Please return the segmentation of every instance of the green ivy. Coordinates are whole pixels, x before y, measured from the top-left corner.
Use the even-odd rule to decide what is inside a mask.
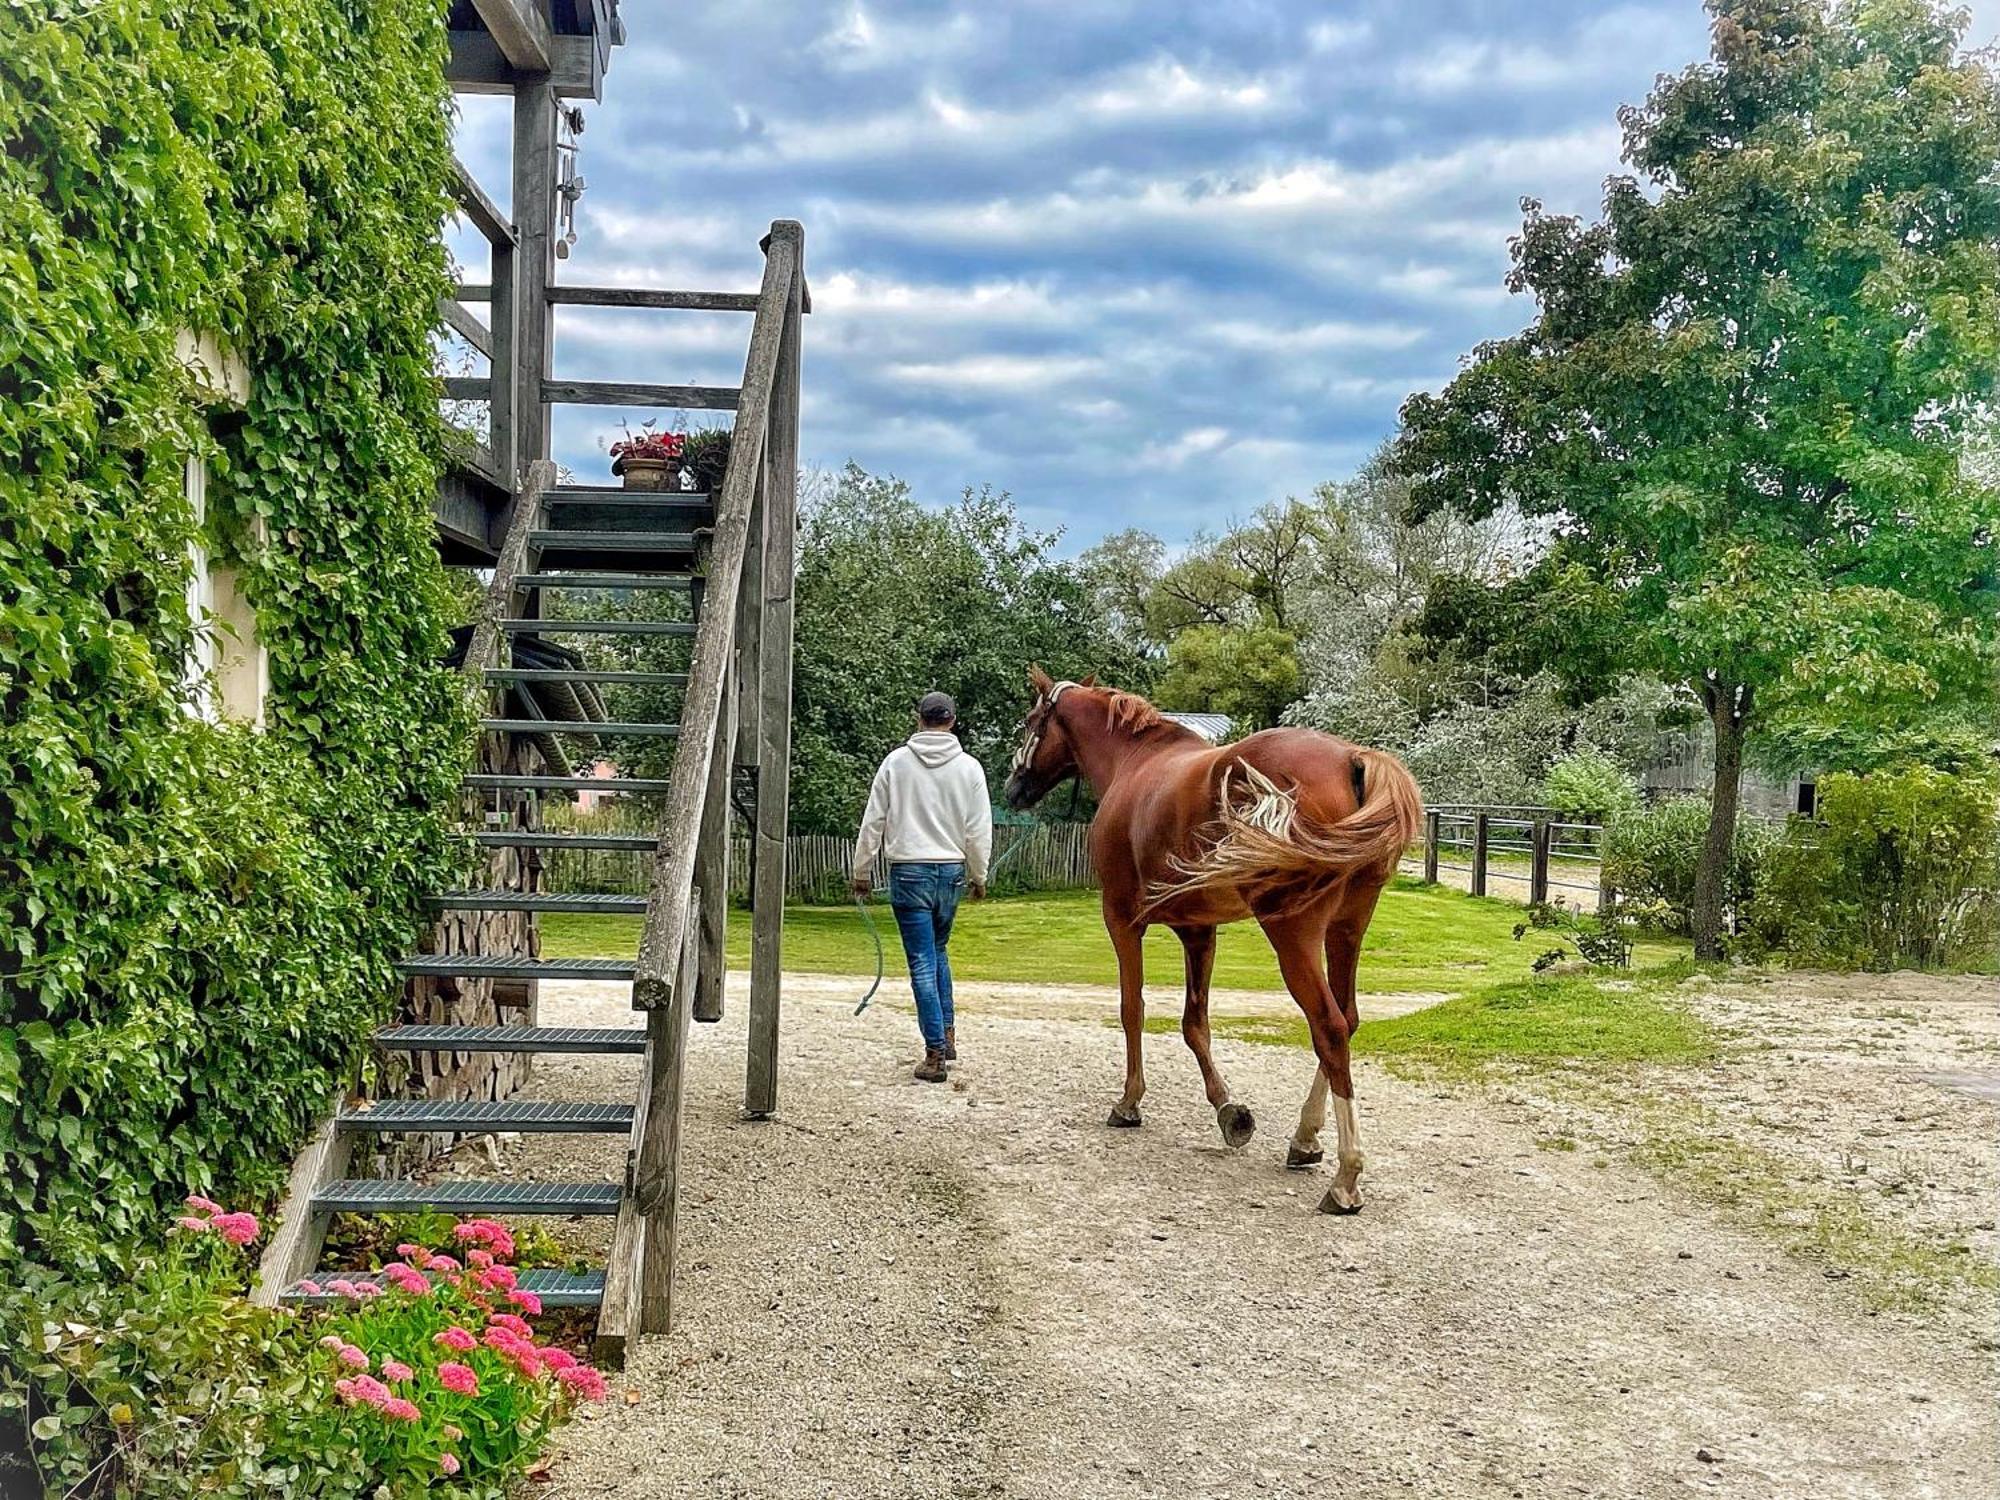
[[[449,872],[445,815],[471,739],[464,705],[439,667],[451,597],[431,539],[442,437],[431,338],[449,271],[440,238],[450,149],[443,0],[42,0],[0,7],[0,628],[0,1251],[84,1269],[191,1188],[254,1199],[274,1192],[289,1156],[396,996],[393,961],[420,930],[420,895]],[[239,561],[271,661],[266,727],[212,726],[187,710],[182,682],[192,633],[185,600],[194,517],[182,487],[191,454],[208,460],[209,550]],[[218,409],[174,357],[178,330],[213,330],[248,357],[254,384],[245,410]]]

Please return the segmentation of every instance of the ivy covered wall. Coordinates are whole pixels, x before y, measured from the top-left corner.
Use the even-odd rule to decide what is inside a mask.
[[[429,335],[448,273],[439,235],[449,150],[443,0],[43,0],[0,7],[0,651],[0,1262],[13,1251],[78,1266],[193,1188],[248,1202],[278,1185],[290,1154],[396,995],[393,961],[419,930],[419,895],[449,874],[445,817],[471,736],[453,681],[438,668],[450,596],[430,538],[441,438]],[[241,565],[271,666],[265,728],[212,724],[187,710],[183,673],[192,638],[186,595],[194,520],[183,486],[190,454],[208,462],[206,546]],[[216,333],[248,359],[248,406],[219,412],[174,355],[183,329]]]

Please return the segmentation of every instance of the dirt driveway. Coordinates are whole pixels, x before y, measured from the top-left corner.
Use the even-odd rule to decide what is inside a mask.
[[[540,1494],[565,1497],[1664,1496],[1993,1497],[2000,1463],[1992,1353],[1906,1314],[1870,1315],[1851,1292],[1639,1170],[1586,1153],[1539,1149],[1535,1106],[1446,1093],[1358,1066],[1368,1208],[1354,1219],[1316,1216],[1321,1181],[1279,1167],[1311,1065],[1292,1050],[1218,1041],[1217,1057],[1260,1129],[1244,1153],[1222,1149],[1179,1039],[1151,1038],[1145,1128],[1112,1132],[1101,1123],[1118,1081],[1117,1037],[1089,1013],[1030,1016],[968,984],[959,1027],[964,1061],[946,1088],[908,1082],[915,1028],[894,1009],[850,1017],[859,982],[802,977],[789,988],[780,1119],[741,1123],[742,996],[721,1028],[698,1028],[688,1107],[678,1330],[641,1348],[604,1411],[565,1430]],[[620,1147],[530,1137],[505,1148],[511,1168],[594,1179],[617,1172]],[[557,1097],[625,1097],[632,1062],[564,1058],[545,1069],[536,1091]],[[545,1024],[621,1024],[626,1000],[617,987],[579,986],[544,1001]]]

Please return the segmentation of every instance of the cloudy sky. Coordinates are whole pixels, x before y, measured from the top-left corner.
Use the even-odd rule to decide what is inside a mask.
[[[1522,195],[1588,214],[1618,159],[1617,107],[1706,50],[1706,20],[1696,0],[1359,0],[1342,6],[1267,0],[1023,0],[924,4],[884,0],[623,0],[629,33],[584,133],[579,243],[561,280],[688,289],[755,289],[761,265],[755,242],[774,217],[803,221],[815,311],[806,324],[803,462],[899,474],[933,503],[989,482],[1079,548],[1107,531],[1140,524],[1173,539],[1353,471],[1387,435],[1408,392],[1441,384],[1478,339],[1515,330],[1531,312],[1500,285]],[[564,377],[734,384],[741,375],[745,317],[563,309],[555,365]],[[504,203],[506,103],[469,99],[460,126],[460,154]],[[584,477],[606,472],[602,446],[622,412],[559,409],[556,455]],[[2000,35],[2000,0],[1979,0],[1972,33],[1982,42]]]

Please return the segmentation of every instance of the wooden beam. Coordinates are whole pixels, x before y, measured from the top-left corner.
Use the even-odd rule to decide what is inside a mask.
[[[592,306],[641,309],[755,312],[759,300],[756,293],[741,293],[658,290],[632,288],[570,286],[552,286],[549,291],[549,300],[558,305]]]
[[[671,385],[639,383],[543,380],[541,388],[542,399],[548,403],[608,406],[635,406],[724,410],[737,410],[740,400],[740,388]]]
[[[642,1084],[652,1096],[647,1107],[647,1130],[639,1156],[637,1205],[644,1222],[644,1246],[640,1263],[640,1329],[646,1333],[670,1332],[677,1256],[678,1151],[683,1109],[682,1081],[691,1007],[683,1002],[654,1010],[648,1016],[649,1044],[654,1067]],[[688,930],[686,945],[680,956],[678,989],[685,996],[696,988],[700,946],[697,933]],[[699,907],[702,894],[697,888],[689,892],[689,903]]]
[[[703,895],[699,904],[698,965],[692,1003],[693,1019],[707,1023],[720,1022],[724,1016],[727,963],[726,948],[730,815],[729,794],[732,771],[732,751],[736,735],[734,706],[737,696],[725,682],[716,746],[710,760],[710,777],[704,801],[695,879]]]
[[[764,458],[767,509],[762,579],[760,742],[748,1051],[746,1067],[746,1114],[759,1119],[776,1109],[786,870],[793,660],[795,549],[803,263],[800,253],[784,315],[784,331],[771,390]]]
[[[442,381],[445,398],[453,400],[484,401],[490,399],[490,377],[480,376],[474,377],[446,376]]]
[[[458,301],[467,303],[490,302],[493,294],[492,284],[463,282],[458,284],[455,294]]]
[[[515,239],[514,227],[464,165],[454,156],[451,163],[450,190],[472,224],[493,244],[513,243]]]
[[[474,9],[511,67],[519,71],[544,74],[551,70],[554,52],[551,28],[537,0],[473,0]]]
[[[512,205],[515,218],[516,251],[512,262],[515,315],[513,347],[515,352],[512,412],[516,468],[550,455],[550,422],[541,383],[551,373],[553,314],[545,299],[555,276],[554,236],[556,153],[558,108],[547,82],[526,83],[514,94]]]
[[[319,1187],[344,1176],[353,1138],[336,1127],[339,1104],[336,1100],[294,1162],[278,1212],[278,1226],[273,1232],[260,1259],[258,1281],[250,1297],[255,1306],[276,1307],[285,1288],[313,1272],[323,1247],[329,1216],[312,1210],[311,1201]]]
[[[474,627],[462,668],[464,690],[470,703],[481,712],[488,689],[486,670],[507,665],[499,659],[504,634],[500,621],[516,616],[514,577],[525,570],[529,534],[540,523],[544,490],[552,487],[557,476],[554,464],[545,459],[530,465],[527,478],[499,554],[490,583],[477,611]],[[532,695],[521,695],[531,710],[536,706]]]
[[[450,31],[450,52],[446,78],[455,92],[478,95],[511,95],[522,83],[537,81],[537,75],[514,68],[506,59],[494,38],[484,31]],[[552,38],[552,60],[545,80],[559,98],[600,100],[605,63],[591,37],[557,35]]]
[[[486,325],[468,311],[455,299],[446,297],[439,300],[439,311],[441,319],[448,327],[490,360],[493,352],[493,335]]]

